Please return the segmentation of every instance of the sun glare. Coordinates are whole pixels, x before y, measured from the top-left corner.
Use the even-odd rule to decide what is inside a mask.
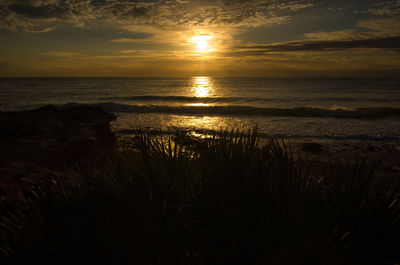
[[[197,40],[197,45],[199,50],[201,51],[205,51],[207,47],[207,41],[205,40],[199,40],[198,42]]]
[[[192,38],[192,42],[197,46],[197,50],[200,52],[209,52],[210,50],[210,48],[209,41],[213,38],[209,35],[200,35]]]

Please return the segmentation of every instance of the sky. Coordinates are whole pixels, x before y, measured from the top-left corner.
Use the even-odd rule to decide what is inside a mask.
[[[283,0],[126,0],[0,0],[0,77],[178,77],[201,76],[231,77],[400,77],[400,0],[390,1],[362,0]]]

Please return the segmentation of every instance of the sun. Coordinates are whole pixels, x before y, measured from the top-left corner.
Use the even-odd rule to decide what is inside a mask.
[[[210,40],[213,38],[209,35],[200,35],[192,38],[192,42],[197,46],[197,50],[200,52],[206,52],[210,51],[209,39]]]
[[[205,51],[207,48],[208,44],[206,40],[198,40],[197,42],[197,46],[200,51]]]

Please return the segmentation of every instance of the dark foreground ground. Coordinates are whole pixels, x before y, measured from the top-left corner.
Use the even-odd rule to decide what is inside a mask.
[[[348,145],[340,148],[321,142],[294,142],[291,149],[283,140],[271,139],[259,147],[257,130],[233,133],[225,132],[200,140],[178,133],[162,137],[139,132],[121,147],[108,126],[114,116],[98,108],[78,107],[62,110],[49,106],[35,111],[0,114],[0,264],[279,264],[400,264],[400,194],[396,146],[387,146],[387,154],[370,143],[342,143]],[[358,159],[360,153],[372,156],[371,160]],[[376,166],[373,160],[378,160],[383,167]]]
[[[96,160],[103,150],[116,148],[116,142],[114,134],[110,130],[109,123],[115,117],[99,108],[76,107],[62,110],[52,106],[48,106],[34,111],[12,112],[0,112],[0,207],[11,200],[15,200],[22,196],[21,188],[39,183],[49,176],[60,173],[82,161],[90,159]]]

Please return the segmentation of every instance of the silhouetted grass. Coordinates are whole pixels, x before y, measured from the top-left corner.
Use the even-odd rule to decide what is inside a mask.
[[[26,207],[15,209],[1,219],[0,236],[1,264],[257,264],[395,264],[400,262],[400,220],[399,187],[388,179],[380,177],[375,167],[365,162],[351,161],[333,164],[328,161],[307,161],[294,154],[285,142],[271,138],[263,148],[258,147],[258,133],[256,129],[247,132],[223,131],[200,141],[178,133],[163,137],[138,131],[131,147],[117,153],[109,154],[108,164],[78,167],[39,186],[27,195]]]

